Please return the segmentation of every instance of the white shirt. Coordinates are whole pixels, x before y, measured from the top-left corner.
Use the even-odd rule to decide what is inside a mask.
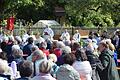
[[[50,28],[46,28],[43,32],[44,39],[46,40],[47,38],[53,38],[54,34],[53,30]],[[46,35],[46,33],[47,33],[47,34]],[[52,39],[50,39],[50,40],[51,40]]]
[[[63,32],[60,38],[64,41],[69,41],[70,39],[70,34],[67,32]]]
[[[34,41],[34,44],[45,42],[45,39],[40,36],[39,38]]]
[[[80,41],[81,36],[80,33],[75,33],[73,36],[73,40],[77,42],[81,42]]]
[[[28,34],[24,34],[22,38],[24,43],[25,41],[26,43],[26,41],[30,36]]]

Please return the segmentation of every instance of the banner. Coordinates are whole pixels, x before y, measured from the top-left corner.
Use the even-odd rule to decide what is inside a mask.
[[[14,24],[15,18],[13,17],[11,17],[7,19],[7,30],[13,30],[14,28]]]

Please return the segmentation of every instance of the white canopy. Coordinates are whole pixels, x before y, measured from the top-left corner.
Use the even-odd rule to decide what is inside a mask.
[[[61,27],[61,25],[57,22],[54,20],[39,20],[38,22],[33,25],[33,27],[44,27],[48,26],[52,28],[59,27]]]

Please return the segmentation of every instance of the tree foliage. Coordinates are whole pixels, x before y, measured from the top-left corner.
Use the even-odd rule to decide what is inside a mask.
[[[18,19],[23,19],[27,21],[29,21],[33,20],[34,23],[41,19],[54,19],[56,18],[55,13],[54,11],[56,6],[63,7],[65,10],[65,16],[67,20],[69,20],[70,23],[75,26],[79,26],[94,27],[96,26],[107,27],[117,26],[120,22],[120,0],[0,0],[0,19],[3,19],[7,18],[11,16],[15,16],[17,20]]]
[[[40,19],[47,19],[52,17],[52,18],[54,17],[53,8],[54,6],[52,5],[56,4],[51,0],[4,0],[0,2],[1,5],[2,3],[2,8],[3,8],[0,13],[1,13],[1,14],[0,18],[4,18],[3,19],[10,17],[8,16],[14,16],[19,19],[23,19],[27,21],[31,21],[31,18],[34,22],[34,23]]]
[[[120,1],[118,0],[61,0],[59,1],[65,4],[65,8],[66,12],[67,13],[69,17],[74,17],[73,19],[77,20],[75,23],[71,23],[74,24],[78,25],[82,25],[86,26],[86,24],[90,23],[95,25],[96,26],[100,25],[101,26],[106,26],[111,27],[118,24],[120,21]],[[78,23],[76,23],[76,22],[80,22]]]

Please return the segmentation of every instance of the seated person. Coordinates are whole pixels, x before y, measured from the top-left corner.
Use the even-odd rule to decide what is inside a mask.
[[[11,80],[11,75],[8,75],[7,72],[9,69],[9,67],[7,61],[0,59],[0,80]]]
[[[51,62],[46,60],[45,60],[41,62],[39,66],[39,70],[40,74],[32,78],[32,80],[57,80],[51,76],[50,72],[52,68]]]
[[[61,67],[57,70],[56,75],[57,80],[81,80],[79,74],[72,66],[75,60],[75,55],[71,53],[67,53],[69,54],[65,54],[63,57],[64,64],[60,66]]]
[[[25,60],[23,61],[18,64],[18,70],[20,73],[20,75],[21,77],[15,80],[30,80],[31,75],[32,77],[33,70],[33,66],[32,62]]]

